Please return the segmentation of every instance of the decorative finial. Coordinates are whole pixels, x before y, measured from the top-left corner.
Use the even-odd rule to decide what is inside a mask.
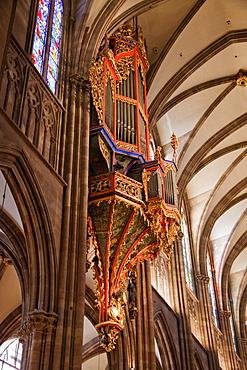
[[[162,157],[161,153],[162,149],[159,145],[156,149],[156,152],[155,150],[154,156],[155,160],[159,163],[162,161]]]
[[[177,152],[177,148],[179,145],[178,139],[177,138],[175,134],[173,133],[171,137],[170,136],[171,142],[171,147],[172,147],[174,152],[173,153],[172,161],[176,163]]]

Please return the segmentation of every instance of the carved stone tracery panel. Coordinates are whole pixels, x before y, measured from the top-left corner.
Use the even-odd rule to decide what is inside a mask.
[[[56,148],[60,141],[59,135],[60,133],[60,124],[63,108],[48,87],[31,62],[19,47],[13,39],[11,38],[4,75],[1,86],[0,101],[0,106],[7,114],[20,128],[23,133],[53,167],[58,162]]]

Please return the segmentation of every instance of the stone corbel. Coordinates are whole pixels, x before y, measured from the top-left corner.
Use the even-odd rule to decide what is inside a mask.
[[[35,310],[33,311],[28,313],[26,317],[22,323],[17,333],[18,336],[21,342],[23,343],[30,337],[32,333],[37,332],[39,332],[43,334],[54,333],[56,329],[58,315],[56,313],[52,312],[48,312],[41,310]]]

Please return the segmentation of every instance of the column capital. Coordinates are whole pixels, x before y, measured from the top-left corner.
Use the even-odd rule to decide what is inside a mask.
[[[54,333],[55,329],[56,329],[57,319],[58,315],[56,313],[52,312],[48,312],[41,310],[34,310],[34,311],[27,313],[27,314],[21,325],[18,330],[17,334],[20,339],[20,341],[24,342],[33,332],[39,332],[43,334]]]
[[[78,74],[74,74],[69,77],[70,83],[73,85],[71,86],[82,88],[84,90],[90,89],[90,83],[88,79],[86,79],[82,76]]]
[[[219,313],[222,318],[230,318],[232,316],[231,311],[223,310],[222,309]]]
[[[197,275],[197,281],[200,283],[204,283],[202,284],[208,285],[210,279],[209,276],[205,275]]]

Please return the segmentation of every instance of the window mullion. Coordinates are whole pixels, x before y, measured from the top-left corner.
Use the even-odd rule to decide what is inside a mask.
[[[53,20],[54,6],[54,1],[55,0],[51,1],[50,8],[49,19],[48,23],[47,36],[45,50],[44,61],[42,75],[46,80],[47,67],[48,63],[49,52],[51,39],[52,22]]]

